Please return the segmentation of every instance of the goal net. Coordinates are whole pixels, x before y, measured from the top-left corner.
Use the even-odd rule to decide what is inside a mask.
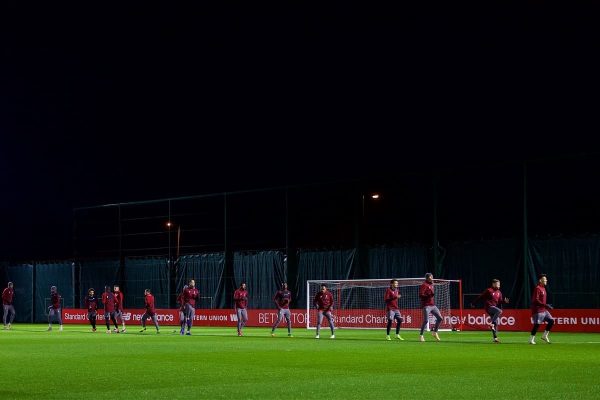
[[[334,301],[332,311],[336,328],[359,328],[364,329],[375,328],[380,329],[386,327],[387,319],[384,298],[385,291],[390,285],[391,279],[367,279],[363,280],[307,280],[307,329],[316,328],[317,318],[317,310],[314,305],[314,299],[322,284],[327,285],[328,290],[332,293]],[[461,329],[462,313],[462,288],[460,280],[454,280],[434,279],[434,285],[435,295],[434,300],[443,318],[440,328],[444,330]],[[424,282],[424,278],[399,278],[399,285],[400,297],[398,304],[403,320],[402,329],[420,329],[423,318],[418,294],[420,285]],[[429,315],[429,323],[432,327],[435,322],[435,317]],[[322,326],[329,326],[325,318]]]

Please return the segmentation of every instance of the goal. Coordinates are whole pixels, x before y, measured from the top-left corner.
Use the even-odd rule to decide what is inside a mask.
[[[334,298],[333,315],[336,328],[380,329],[386,326],[387,320],[385,309],[384,295],[386,290],[390,285],[391,279],[339,280],[307,280],[307,329],[316,329],[317,317],[317,311],[313,303],[314,297],[324,283],[328,288]],[[443,318],[440,329],[447,330],[461,330],[463,321],[462,286],[462,280],[454,280],[434,279],[435,302]],[[420,329],[422,321],[422,311],[418,294],[419,288],[425,279],[421,278],[398,278],[399,288],[401,296],[398,303],[403,320],[402,329]],[[436,319],[429,315],[429,322],[432,327]],[[328,321],[324,318],[323,322],[326,326]]]

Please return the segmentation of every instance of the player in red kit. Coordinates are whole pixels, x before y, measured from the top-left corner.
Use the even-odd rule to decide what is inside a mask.
[[[187,291],[188,285],[184,285],[183,288],[182,292],[178,295],[177,300],[177,302],[180,306],[179,311],[180,331],[180,335],[184,335],[185,333],[186,319],[186,304],[184,298],[184,293],[186,289]]]
[[[3,308],[4,312],[3,316],[4,330],[11,329],[12,325],[15,315],[15,311],[13,303],[14,293],[13,282],[8,282],[7,288],[3,289],[2,296]]]
[[[435,325],[431,332],[434,338],[438,341],[440,340],[438,333],[439,326],[442,320],[441,314],[438,308],[435,304],[434,297],[435,293],[434,286],[434,279],[432,273],[427,273],[425,276],[425,282],[422,283],[419,289],[419,296],[423,313],[423,321],[421,326],[419,339],[421,342],[425,341],[423,334],[424,330],[428,323],[429,314],[432,314],[436,319]]]
[[[538,285],[536,286],[532,295],[531,307],[533,326],[529,343],[536,345],[535,336],[539,327],[539,325],[546,322],[547,324],[541,339],[550,344],[549,334],[554,324],[554,319],[548,310],[553,309],[552,305],[547,303],[547,297],[546,286],[548,281],[546,274],[540,274],[538,281]]]
[[[59,330],[62,331],[63,327],[61,315],[61,296],[58,292],[56,286],[52,286],[50,289],[50,300],[51,304],[48,309],[49,310],[48,317],[49,326],[47,330],[50,331],[52,330],[52,320],[54,316],[58,321],[60,326]]]
[[[242,331],[248,319],[247,309],[248,301],[248,292],[246,287],[246,283],[242,282],[240,286],[234,293],[234,297],[235,307],[237,318],[237,336],[244,336]]]
[[[402,320],[398,305],[398,300],[401,296],[398,288],[399,284],[398,280],[394,279],[390,283],[390,287],[386,289],[384,297],[384,301],[386,306],[387,322],[386,333],[386,340],[391,340],[390,335],[391,328],[395,319],[396,322],[396,339],[401,340],[405,340],[400,336],[400,332],[401,324]]]
[[[291,330],[291,313],[289,307],[291,300],[292,295],[288,289],[288,285],[285,282],[281,284],[281,290],[277,291],[273,299],[278,309],[278,316],[276,321],[272,327],[271,336],[275,336],[275,330],[283,318],[287,319],[286,320],[288,333],[289,338],[293,336]]]
[[[98,300],[95,295],[95,291],[92,287],[88,290],[88,294],[85,298],[84,303],[86,308],[88,312],[88,319],[92,327],[92,331],[96,333],[96,320],[97,316]]]
[[[126,332],[125,321],[123,318],[124,300],[124,295],[122,291],[120,291],[120,286],[115,284],[113,288],[113,292],[115,299],[115,319],[117,322],[121,321],[122,327],[120,332],[122,333]],[[115,333],[119,330],[117,329]]]
[[[473,300],[471,306],[474,307],[474,304],[482,300],[484,301],[484,307],[491,319],[491,323],[489,325],[493,335],[493,342],[496,343],[501,343],[500,342],[497,336],[498,324],[498,320],[503,310],[498,306],[503,303],[508,304],[510,299],[503,297],[502,293],[500,290],[500,281],[497,279],[493,279],[491,283],[491,287],[482,292],[477,298]]]
[[[157,334],[160,333],[155,310],[155,301],[154,297],[151,293],[150,289],[145,289],[145,308],[146,310],[142,317],[142,329],[139,331],[142,333],[146,331],[146,319],[151,318],[155,326]]]
[[[110,321],[112,321],[115,327],[115,333],[119,333],[118,326],[115,316],[115,297],[111,290],[110,286],[105,286],[105,291],[102,295],[102,302],[104,305],[104,314],[105,322],[107,329],[107,334],[111,334],[110,325]]]
[[[331,311],[333,307],[333,303],[334,301],[332,293],[328,290],[326,285],[322,283],[321,289],[315,296],[313,302],[318,311],[316,334],[315,338],[318,339],[320,338],[320,330],[322,322],[324,316],[328,320],[331,332],[331,339],[335,339],[334,329],[335,329],[333,318]]]
[[[188,288],[183,291],[184,296],[185,308],[185,314],[187,327],[187,331],[186,335],[191,335],[191,329],[195,315],[195,311],[196,301],[198,299],[199,295],[198,289],[195,288],[195,280],[191,279],[188,284]]]

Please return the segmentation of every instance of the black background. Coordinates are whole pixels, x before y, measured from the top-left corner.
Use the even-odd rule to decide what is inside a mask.
[[[221,2],[214,4],[181,5],[140,2],[121,4],[40,3],[4,2],[0,14],[2,39],[0,71],[0,106],[1,258],[8,259],[70,257],[72,208],[99,204],[346,179],[390,179],[400,173],[487,166],[528,160],[573,158],[587,160],[597,158],[598,26],[593,22],[599,8],[596,2],[492,2],[387,6],[330,2],[326,4]],[[585,161],[583,178],[575,167],[562,181],[553,179],[570,166],[539,164],[537,174],[547,180],[544,187],[566,184],[572,189],[555,191],[537,203],[540,225],[576,196],[591,199],[596,197],[594,163]],[[459,214],[472,208],[469,182],[449,181],[455,191],[453,208]],[[462,225],[448,235],[461,237],[478,228]],[[594,231],[594,226],[570,227],[565,217],[564,231]],[[500,193],[518,193],[520,186],[508,182]],[[582,219],[597,207],[589,200]],[[561,226],[541,227],[539,232],[561,230]]]

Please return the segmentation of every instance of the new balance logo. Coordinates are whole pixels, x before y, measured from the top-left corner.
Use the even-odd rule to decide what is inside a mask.
[[[230,314],[230,321],[237,322],[238,320],[237,314]]]

